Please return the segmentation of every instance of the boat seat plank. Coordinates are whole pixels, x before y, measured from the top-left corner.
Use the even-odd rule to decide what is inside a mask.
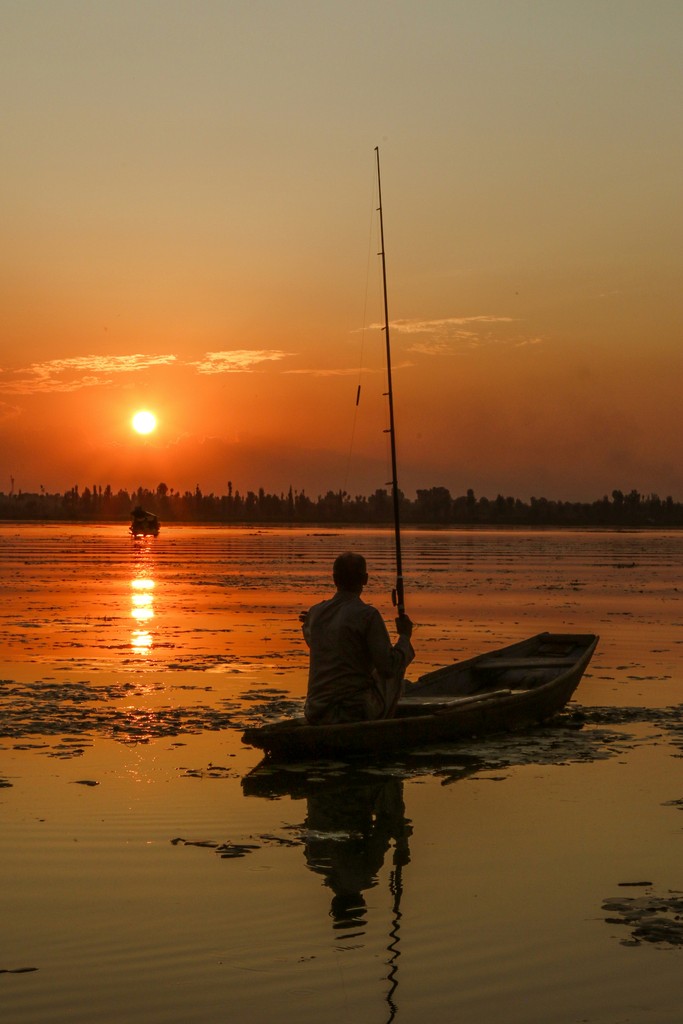
[[[449,708],[455,706],[460,707],[464,705],[491,699],[498,699],[505,696],[509,696],[513,691],[509,689],[502,689],[494,691],[486,692],[458,697],[452,696],[408,696],[401,698],[400,705],[404,707],[413,705],[423,708]]]
[[[483,659],[477,662],[473,667],[484,670],[497,669],[508,669],[543,668],[547,667],[554,668],[569,667],[576,664],[576,658],[554,658],[540,656],[536,657],[506,658],[497,658]]]

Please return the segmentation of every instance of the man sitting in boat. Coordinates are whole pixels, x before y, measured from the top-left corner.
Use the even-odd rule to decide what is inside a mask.
[[[134,534],[156,534],[159,530],[159,522],[158,518],[155,514],[145,510],[140,506],[136,506],[131,513],[132,522],[130,526],[130,531]]]
[[[365,557],[353,552],[345,552],[335,559],[332,576],[337,590],[332,598],[318,603],[302,616],[304,637],[310,649],[308,692],[304,710],[308,724],[335,724],[392,717],[400,692],[405,671],[415,655],[410,641],[413,625],[407,614],[396,619],[398,641],[392,645],[386,626],[378,610],[360,598],[368,579]]]

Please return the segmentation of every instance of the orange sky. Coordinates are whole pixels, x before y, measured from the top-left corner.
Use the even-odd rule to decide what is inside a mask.
[[[0,83],[7,108],[3,165],[2,328],[0,335],[0,491],[101,485],[224,491],[229,479],[237,489],[371,492],[389,479],[386,439],[380,287],[373,146],[381,147],[400,485],[407,493],[436,484],[463,492],[593,500],[616,488],[683,497],[678,406],[681,380],[680,213],[682,7],[678,2],[545,3],[528,0],[463,0],[233,3],[121,2],[114,5],[39,1],[5,4],[0,42]],[[147,439],[133,434],[129,418],[142,406],[157,413],[159,429]]]

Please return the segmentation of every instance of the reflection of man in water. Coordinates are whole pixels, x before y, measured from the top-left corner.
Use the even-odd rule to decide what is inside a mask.
[[[345,782],[337,788],[325,786],[307,794],[307,834],[305,851],[307,864],[311,870],[325,877],[325,883],[332,891],[331,915],[338,929],[356,928],[363,923],[365,904],[362,892],[377,885],[377,878],[392,838],[395,842],[394,864],[397,868],[409,862],[408,838],[412,830],[405,816],[401,781],[394,777],[380,782]]]
[[[415,656],[411,643],[412,623],[406,614],[396,618],[398,641],[392,645],[384,622],[378,610],[363,601],[360,595],[368,580],[366,562],[361,554],[346,552],[336,558],[333,569],[333,578],[337,591],[332,598],[318,603],[302,616],[304,637],[310,649],[308,692],[304,711],[309,724],[333,724],[391,717],[400,693],[405,669]]]

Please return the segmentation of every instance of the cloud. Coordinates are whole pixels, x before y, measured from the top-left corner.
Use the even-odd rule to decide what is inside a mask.
[[[194,367],[199,374],[217,374],[243,372],[252,372],[253,368],[262,362],[278,361],[286,357],[290,354],[280,350],[237,350],[231,350],[206,353],[202,360],[188,364]]]
[[[170,354],[157,355],[133,354],[117,356],[105,355],[91,355],[87,356],[53,360],[43,365],[53,368],[58,371],[75,369],[76,370],[88,369],[93,371],[106,373],[129,372],[148,368],[152,366],[169,364],[175,361],[176,357]]]
[[[8,394],[26,394],[50,392],[69,392],[88,387],[110,384],[116,374],[137,372],[157,366],[172,364],[177,357],[170,355],[153,355],[133,354],[120,356],[102,355],[92,355],[34,363],[24,368],[12,371],[0,369],[0,392]]]
[[[288,375],[307,375],[317,377],[356,376],[360,374],[368,374],[380,372],[363,367],[354,367],[350,368],[308,368],[292,369],[284,371]]]
[[[430,320],[404,319],[390,322],[390,332],[394,335],[421,336],[420,340],[416,340],[407,345],[406,351],[420,355],[433,356],[451,352],[454,344],[471,348],[476,348],[485,345],[505,345],[519,347],[541,344],[543,339],[539,337],[526,337],[517,333],[511,334],[506,326],[519,322],[514,317],[487,314],[472,316],[439,318]],[[381,328],[382,324],[372,324],[373,329]]]
[[[278,350],[238,350],[207,352],[201,360],[184,362],[172,354],[147,355],[143,354],[119,355],[96,355],[50,360],[15,370],[0,370],[0,393],[11,394],[23,394],[71,392],[85,388],[112,385],[118,375],[136,373],[154,368],[174,365],[192,367],[199,375],[252,372],[259,364],[283,359],[291,354]]]
[[[520,347],[533,346],[537,345],[542,344],[544,340],[542,337],[537,336],[518,340],[516,343],[516,347]]]
[[[376,368],[372,367],[360,366],[361,367],[339,368],[304,368],[285,370],[284,373],[291,375],[308,375],[314,377],[324,378],[335,377],[348,377],[371,376],[386,373],[386,367]],[[411,361],[405,360],[398,362],[392,360],[392,366],[393,370],[399,370],[408,368],[416,365]],[[417,345],[415,349],[410,348],[410,351],[418,351]]]
[[[0,423],[5,423],[18,418],[20,414],[20,411],[18,407],[0,401]]]
[[[437,334],[446,334],[455,329],[456,336],[460,333],[459,329],[472,324],[510,323],[514,322],[514,318],[503,316],[480,315],[467,317],[453,317],[428,320],[396,320],[390,322],[390,330],[399,333],[414,334],[418,333]]]
[[[424,355],[438,355],[450,351],[450,347],[446,342],[434,340],[435,341],[418,342],[410,346],[408,350],[413,353]]]

